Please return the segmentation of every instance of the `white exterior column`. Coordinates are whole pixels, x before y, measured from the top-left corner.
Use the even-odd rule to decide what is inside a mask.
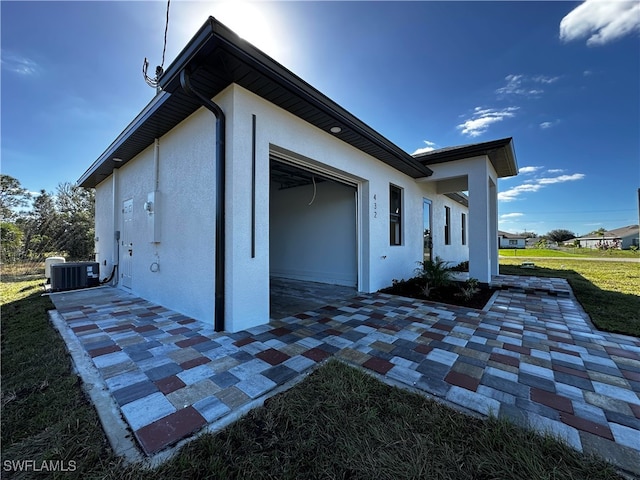
[[[490,244],[489,248],[490,260],[490,272],[492,277],[499,274],[499,251],[497,235],[498,235],[498,217],[497,194],[497,183],[490,178],[489,181],[489,206],[490,210],[489,214],[490,232]]]
[[[496,210],[492,209],[490,190],[489,162],[486,158],[484,162],[477,160],[468,174],[469,208],[469,277],[478,279],[482,283],[490,283],[492,273],[492,257],[497,256],[492,254],[491,248],[496,245],[497,239],[492,238],[497,235],[497,227]]]

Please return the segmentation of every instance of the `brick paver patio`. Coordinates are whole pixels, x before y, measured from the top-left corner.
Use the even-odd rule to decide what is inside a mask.
[[[235,334],[215,333],[209,326],[111,287],[52,295],[58,311],[89,354],[145,454],[152,455],[295,378],[331,356],[377,373],[383,380],[421,391],[480,414],[506,417],[522,425],[557,435],[578,450],[599,455],[626,470],[640,475],[640,339],[597,331],[573,296],[566,280],[497,276],[493,284],[503,288],[485,310],[476,310],[380,294],[360,295],[348,301],[304,312]]]

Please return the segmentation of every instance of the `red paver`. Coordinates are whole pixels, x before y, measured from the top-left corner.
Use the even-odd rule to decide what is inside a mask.
[[[531,349],[527,347],[524,347],[516,345],[505,343],[502,347],[506,350],[513,351],[518,353],[526,355],[530,355],[531,353]]]
[[[566,412],[560,412],[560,418],[562,422],[583,431],[591,433],[610,440],[614,440],[613,436],[608,426],[602,425],[582,418]]]
[[[124,324],[126,325],[121,325],[108,328],[107,328],[102,331],[107,332],[114,332],[132,329],[134,328],[133,325],[129,324]]]
[[[180,327],[170,330],[168,330],[167,333],[174,335],[176,335],[187,332],[191,331],[191,329],[187,327]]]
[[[560,348],[560,347],[549,346],[549,350],[551,351],[555,351],[556,352],[570,355],[578,357],[580,356],[578,352],[568,350]]]
[[[184,325],[192,323],[196,322],[195,321],[194,319],[189,318],[176,322],[179,324]]]
[[[605,346],[605,351],[610,355],[618,356],[636,360],[640,361],[640,355],[630,351],[619,348],[613,347]]]
[[[328,329],[324,332],[328,335],[338,336],[342,335],[343,332],[340,331],[335,329]]]
[[[91,324],[82,326],[74,327],[71,329],[76,333],[89,330],[98,329],[98,326],[95,324]]]
[[[447,375],[444,380],[450,384],[458,386],[475,392],[479,384],[479,380],[468,375],[455,371],[450,371]]]
[[[441,340],[446,336],[444,335],[429,331],[426,331],[420,335],[423,337],[429,338],[440,341]]]
[[[504,326],[500,328],[501,331],[519,334],[522,334],[524,330],[511,327],[506,327]]]
[[[574,342],[572,338],[568,337],[564,337],[554,336],[549,334],[548,337],[549,341],[554,341],[559,343],[563,343],[574,344]]]
[[[371,357],[370,359],[363,363],[363,366],[384,375],[395,365],[386,360],[376,357]]]
[[[634,404],[629,404],[630,407],[633,413],[636,418],[640,419],[640,405]]]
[[[291,357],[284,353],[272,348],[271,348],[258,353],[254,356],[272,365],[277,365],[289,359]]]
[[[193,406],[179,410],[140,429],[135,432],[137,438],[147,454],[155,453],[172,444],[175,443],[206,424],[206,420],[201,416]]]
[[[436,322],[432,327],[432,328],[440,330],[448,331],[450,332],[453,328],[453,326],[440,322]]]
[[[640,373],[636,372],[626,371],[628,370],[621,369],[621,372],[623,376],[629,380],[640,382]]]
[[[530,393],[531,400],[555,409],[572,414],[573,410],[571,400],[567,398],[538,388],[532,387]]]
[[[108,346],[89,351],[90,356],[93,358],[103,355],[119,351],[122,349],[117,345],[111,345],[109,346]]]
[[[427,346],[428,345],[418,344],[414,349],[415,352],[421,353],[426,355],[427,354],[433,350],[433,347]]]
[[[157,387],[163,394],[167,395],[172,392],[181,388],[185,387],[186,385],[181,379],[174,375],[174,376],[167,377],[156,381],[154,383]]]
[[[498,353],[492,353],[489,359],[500,363],[516,367],[519,367],[519,361],[517,358],[502,354]]]
[[[134,327],[134,330],[139,333],[155,330],[158,328],[153,325],[142,325],[144,326]]]
[[[576,376],[587,379],[591,379],[590,378],[586,372],[567,367],[553,363],[551,364],[552,369],[559,372],[568,374]]]
[[[306,319],[311,318],[311,316],[303,313],[298,314],[294,315],[295,318],[302,319]]]
[[[196,336],[183,340],[176,342],[175,345],[181,348],[183,348],[191,346],[208,341],[209,341],[209,338],[203,336],[197,335]]]
[[[246,337],[246,338],[239,340],[232,344],[238,347],[241,347],[245,345],[247,345],[256,341],[257,340],[251,337]]]
[[[284,327],[280,327],[269,331],[268,333],[278,336],[283,336],[288,334],[292,332],[290,329]]]
[[[302,355],[316,362],[320,362],[332,355],[321,349],[317,348],[313,348],[303,353],[302,354]]]
[[[203,356],[202,357],[198,357],[184,362],[180,364],[180,366],[183,370],[187,370],[195,367],[201,365],[211,362],[212,361],[208,358]]]

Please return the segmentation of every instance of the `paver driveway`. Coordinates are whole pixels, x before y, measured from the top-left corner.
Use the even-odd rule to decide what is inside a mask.
[[[624,469],[640,475],[640,339],[595,331],[564,280],[499,276],[493,283],[504,288],[483,311],[380,294],[360,295],[348,301],[305,312],[234,334],[216,333],[209,326],[111,287],[52,295],[59,313],[84,346],[144,452],[149,455],[160,451],[295,378],[331,355],[374,372],[384,380],[424,392],[467,410],[509,418],[525,426],[554,433],[580,451],[599,454]]]

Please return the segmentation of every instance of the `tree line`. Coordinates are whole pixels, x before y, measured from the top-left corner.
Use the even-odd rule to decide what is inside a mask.
[[[59,183],[54,194],[43,189],[36,195],[31,194],[27,189],[23,188],[19,180],[8,175],[0,174],[0,209],[2,217],[1,228],[2,248],[0,258],[3,263],[26,262],[39,262],[50,256],[63,256],[70,261],[91,260],[94,254],[94,239],[95,191],[82,188],[68,182]]]

